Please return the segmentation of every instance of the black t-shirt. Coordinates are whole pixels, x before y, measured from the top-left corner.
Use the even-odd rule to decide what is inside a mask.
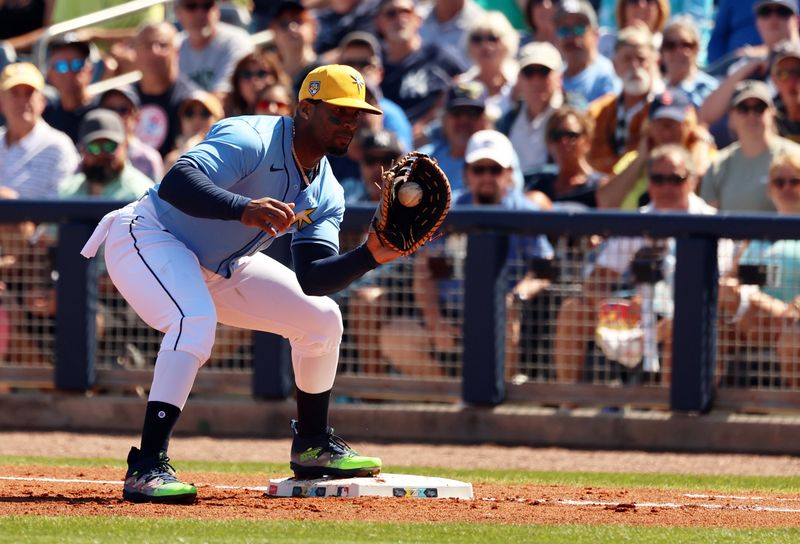
[[[412,123],[419,119],[433,107],[450,86],[453,77],[465,71],[467,67],[457,58],[434,43],[424,45],[397,63],[384,62],[385,75],[381,87],[384,96],[399,105]]]
[[[349,33],[355,31],[365,31],[375,34],[374,19],[380,7],[380,0],[360,0],[352,10],[347,13],[341,14],[329,9],[322,9],[317,12],[317,17],[319,30],[314,48],[317,53],[321,54],[337,47],[342,38]]]
[[[66,111],[57,96],[53,98],[49,98],[42,117],[50,126],[67,134],[77,146],[78,140],[78,132],[79,126],[84,116],[90,111],[98,107],[99,102],[99,98],[95,97],[86,105],[72,111]]]
[[[194,83],[186,79],[179,78],[168,90],[159,95],[151,95],[143,93],[139,84],[135,84],[134,89],[139,96],[141,101],[140,119],[136,131],[137,136],[145,143],[155,148],[164,156],[174,149],[177,136],[180,131],[179,106],[195,91],[199,89]]]

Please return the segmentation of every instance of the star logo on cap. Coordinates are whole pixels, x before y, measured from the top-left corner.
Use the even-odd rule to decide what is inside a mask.
[[[362,88],[365,84],[363,80],[355,76],[351,75],[352,80],[353,78],[353,83],[357,85],[358,91],[360,94],[361,92]]]

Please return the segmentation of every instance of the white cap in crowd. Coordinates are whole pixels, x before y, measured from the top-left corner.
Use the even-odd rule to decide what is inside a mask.
[[[515,152],[509,139],[503,134],[494,130],[481,130],[473,134],[466,145],[465,160],[468,165],[483,159],[490,159],[505,168],[511,168],[515,163]]]

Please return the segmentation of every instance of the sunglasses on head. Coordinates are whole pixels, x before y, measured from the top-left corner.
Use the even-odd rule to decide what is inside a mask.
[[[695,42],[679,40],[665,40],[662,45],[662,50],[667,51],[672,51],[678,49],[688,49],[692,50],[696,49],[697,45]]]
[[[109,140],[102,140],[100,141],[95,141],[87,143],[85,147],[86,152],[94,156],[100,155],[102,153],[106,153],[110,154],[115,152],[119,145],[119,144],[113,141]]]
[[[688,176],[682,176],[678,174],[650,174],[649,179],[650,183],[658,186],[668,184],[678,186],[684,183],[688,178]]]
[[[183,111],[182,116],[190,119],[195,117],[199,117],[205,119],[209,119],[211,116],[211,112],[204,108],[197,107],[195,108],[188,108]]]
[[[249,80],[254,78],[263,79],[274,76],[273,72],[263,69],[259,69],[255,70],[244,70],[240,71],[239,75],[241,79],[245,80]]]
[[[583,134],[578,132],[567,130],[552,130],[549,135],[549,139],[554,142],[558,142],[565,138],[571,141],[574,141],[581,137]]]
[[[482,175],[488,172],[489,173],[496,176],[501,174],[505,170],[502,166],[498,164],[492,164],[490,165],[470,165],[469,169],[473,174],[478,175]]]
[[[758,114],[763,114],[766,110],[768,106],[764,103],[760,101],[753,104],[740,103],[736,105],[734,109],[740,114],[745,115],[751,112],[754,112]]]
[[[572,26],[562,26],[557,28],[556,33],[558,38],[563,39],[571,37],[580,37],[584,35],[588,29],[588,25],[574,25]]]
[[[789,7],[774,5],[766,5],[757,10],[757,16],[759,17],[766,18],[772,15],[776,15],[782,19],[787,19],[793,15],[792,11]]]
[[[800,178],[787,178],[777,177],[771,179],[770,183],[778,189],[782,189],[786,186],[790,186],[793,188],[798,188],[800,185]]]
[[[392,164],[399,156],[393,155],[365,155],[363,160],[366,165],[371,166],[377,165],[388,166]]]
[[[523,76],[527,78],[531,78],[535,76],[545,77],[549,75],[552,70],[545,66],[532,64],[524,67],[519,71]]]
[[[214,2],[189,2],[181,5],[182,8],[188,11],[194,11],[199,10],[208,11],[214,6]]]
[[[60,60],[53,62],[52,67],[54,71],[60,74],[66,74],[70,72],[77,73],[81,71],[84,67],[86,63],[86,59],[74,59],[70,61],[66,60]]]
[[[469,39],[470,43],[475,44],[479,44],[485,42],[494,43],[498,43],[500,38],[493,34],[472,34]]]

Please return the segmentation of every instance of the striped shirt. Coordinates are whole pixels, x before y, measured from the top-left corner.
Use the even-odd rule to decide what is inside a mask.
[[[8,147],[6,140],[7,127],[0,127],[0,186],[7,187],[17,192],[20,199],[57,198],[59,185],[62,180],[75,172],[80,161],[79,155],[70,138],[64,133],[52,128],[44,121],[40,119],[29,134]]]

